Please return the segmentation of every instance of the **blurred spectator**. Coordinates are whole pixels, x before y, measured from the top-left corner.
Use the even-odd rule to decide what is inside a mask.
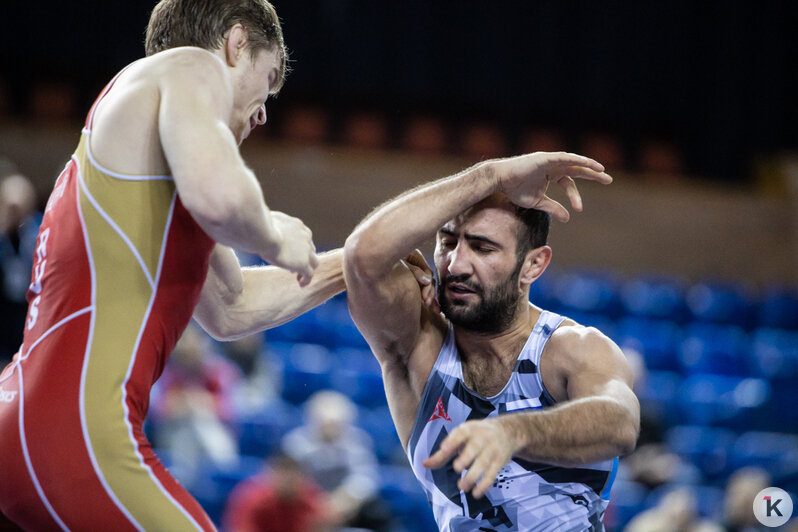
[[[264,407],[279,397],[281,390],[281,381],[278,368],[269,360],[264,349],[264,334],[253,334],[235,341],[221,343],[223,353],[227,359],[236,364],[241,372],[242,377],[236,384],[233,393],[234,408],[238,417],[245,417],[262,411]]]
[[[155,445],[171,455],[173,473],[189,490],[196,480],[201,466],[207,463],[219,469],[226,469],[236,466],[238,459],[237,444],[230,426],[234,416],[231,395],[235,384],[240,378],[240,373],[234,365],[213,352],[210,337],[192,322],[178,342],[153,392],[151,415],[155,425]]]
[[[670,483],[679,483],[679,484],[700,482],[701,474],[696,466],[685,461],[680,457],[672,452],[663,444],[651,443],[639,447],[630,455],[624,458],[624,462],[627,469],[627,477],[651,489]]]
[[[687,487],[675,489],[665,494],[656,506],[641,513],[631,520],[625,528],[623,532],[722,532],[724,528],[702,519],[697,514],[695,501],[697,496]]]
[[[762,490],[770,486],[771,479],[769,474],[763,469],[755,467],[747,467],[738,470],[731,475],[727,483],[724,501],[723,516],[723,523],[728,532],[754,532],[762,528],[753,514],[752,507],[756,495]]]
[[[31,280],[33,257],[35,252],[37,236],[42,216],[36,209],[37,202],[35,189],[28,178],[15,172],[2,178],[0,184],[0,314],[3,318],[0,322],[0,368],[6,364],[21,345],[27,309],[26,292]]]
[[[357,413],[357,406],[345,396],[337,392],[324,390],[310,397],[305,405],[306,423],[285,435],[282,443],[284,452],[297,460],[330,496],[331,504],[342,517],[342,521],[346,526],[381,531],[389,530],[392,517],[386,503],[378,497],[379,480],[376,459],[371,438],[367,433],[352,424]]]
[[[334,529],[335,516],[329,510],[323,490],[305,474],[298,462],[286,455],[279,453],[270,459],[267,466],[257,475],[241,482],[233,490],[228,500],[223,519],[223,531],[228,532],[320,532]]]

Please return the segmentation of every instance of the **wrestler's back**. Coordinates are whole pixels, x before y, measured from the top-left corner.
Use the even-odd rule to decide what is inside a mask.
[[[58,179],[49,200],[40,232],[29,294],[29,309],[24,342],[13,363],[0,375],[0,385],[11,400],[0,403],[0,466],[4,480],[0,489],[0,508],[12,518],[34,529],[96,527],[119,530],[140,527],[151,529],[213,528],[202,511],[156,460],[141,428],[148,406],[149,390],[161,372],[166,359],[190,319],[203,284],[213,243],[181,204],[158,138],[158,92],[153,76],[162,66],[147,58],[131,65],[109,84],[89,113],[77,150]],[[95,511],[88,514],[82,502],[90,498]]]

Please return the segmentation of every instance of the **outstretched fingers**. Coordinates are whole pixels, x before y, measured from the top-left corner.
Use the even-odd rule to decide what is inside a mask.
[[[424,467],[430,469],[436,469],[443,466],[457,453],[461,446],[467,439],[467,431],[461,430],[462,425],[449,434],[442,442],[438,450],[422,463]]]
[[[598,182],[602,184],[612,184],[613,178],[603,170],[597,170],[593,167],[584,165],[564,163],[564,162],[550,165],[547,169],[550,181],[562,176],[566,176]]]
[[[610,184],[613,179],[609,174],[586,166],[564,165],[556,165],[548,171],[547,180],[556,182],[565,192],[572,208],[578,212],[582,212],[583,206],[582,199],[574,178],[591,180],[604,184]],[[569,212],[559,203],[544,195],[538,204],[536,208],[547,212],[560,222],[567,222],[570,217]]]
[[[566,152],[554,152],[548,154],[548,164],[583,167],[600,173],[605,171],[604,166],[600,163],[591,158],[577,154]]]
[[[572,177],[566,175],[557,180],[557,184],[561,186],[565,191],[571,205],[576,211],[581,212],[583,207],[581,196]]]

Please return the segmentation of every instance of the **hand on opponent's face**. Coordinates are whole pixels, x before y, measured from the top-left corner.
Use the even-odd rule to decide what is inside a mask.
[[[436,298],[436,292],[433,280],[433,272],[420,250],[416,249],[404,259],[404,261],[418,282],[423,302],[425,306],[437,313],[440,313],[440,307]]]

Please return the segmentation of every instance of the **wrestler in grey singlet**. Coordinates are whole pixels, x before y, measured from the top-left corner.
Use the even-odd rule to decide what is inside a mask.
[[[554,401],[543,385],[538,369],[544,345],[564,318],[556,314],[544,311],[538,320],[520,355],[510,380],[502,391],[493,397],[487,398],[468,388],[463,379],[462,368],[451,327],[448,333],[423,392],[407,451],[414,472],[426,492],[440,530],[446,532],[485,531],[603,531],[602,517],[609,501],[610,486],[614,480],[618,458],[577,468],[568,468],[529,462],[516,457],[500,472],[496,481],[483,498],[477,499],[457,489],[458,474],[453,470],[452,461],[439,470],[428,470],[421,463],[432,454],[452,429],[468,420],[485,418],[523,410],[545,408],[553,405]]]

